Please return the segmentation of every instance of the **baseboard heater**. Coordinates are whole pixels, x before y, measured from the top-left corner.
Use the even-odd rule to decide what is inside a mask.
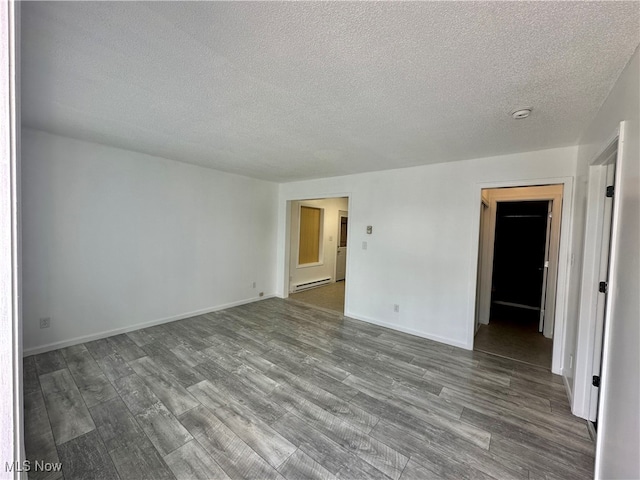
[[[326,285],[330,283],[331,279],[330,277],[321,279],[297,284],[296,283],[293,287],[292,293],[294,293],[313,288],[320,286]]]

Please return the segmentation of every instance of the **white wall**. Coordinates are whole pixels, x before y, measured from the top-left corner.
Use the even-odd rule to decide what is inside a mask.
[[[278,244],[278,294],[283,295],[286,287],[285,276],[287,200],[350,195],[349,212],[349,246],[346,309],[347,315],[466,348],[472,348],[475,302],[480,194],[481,186],[499,186],[500,182],[548,183],[550,178],[571,177],[575,174],[576,146],[556,149],[450,163],[284,184],[280,185]],[[366,225],[373,225],[373,235],[366,235]],[[393,304],[400,304],[400,313],[394,313]],[[366,251],[362,249],[362,241],[369,243]]]
[[[146,323],[178,317],[256,298],[261,290],[268,296],[275,292],[275,267],[273,257],[276,235],[278,186],[274,184],[169,160],[25,129],[22,149],[24,294],[24,353],[51,349],[111,332],[134,329]],[[43,317],[51,317],[51,328],[40,329],[38,320]]]
[[[616,83],[596,117],[583,134],[578,152],[577,170],[581,183],[585,186],[590,162],[604,145],[621,121],[626,121],[625,136],[622,153],[621,185],[616,185],[616,195],[620,200],[618,242],[618,257],[613,260],[614,276],[611,282],[612,292],[608,299],[611,305],[611,317],[608,322],[604,348],[606,352],[603,360],[596,460],[596,478],[640,478],[640,352],[640,303],[637,296],[640,291],[640,158],[640,54],[638,49]],[[586,187],[580,193],[576,218],[584,226],[586,193]],[[573,330],[577,331],[581,325],[573,325]]]
[[[322,278],[331,277],[331,281],[335,282],[335,268],[338,240],[338,218],[340,210],[348,211],[348,198],[331,198],[329,199],[297,201],[291,202],[291,213],[290,244],[291,248],[290,269],[290,286],[300,283],[317,280]],[[310,267],[301,267],[297,268],[299,227],[299,208],[300,204],[324,209],[323,239],[322,237],[323,251],[322,265]]]

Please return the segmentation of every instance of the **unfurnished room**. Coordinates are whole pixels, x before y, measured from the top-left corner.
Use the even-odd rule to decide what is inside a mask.
[[[640,479],[640,1],[267,2],[95,1],[62,2],[5,0],[1,3],[0,324],[0,477],[10,479],[234,479],[527,480]]]

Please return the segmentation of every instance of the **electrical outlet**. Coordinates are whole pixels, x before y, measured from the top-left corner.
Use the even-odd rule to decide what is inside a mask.
[[[264,292],[260,292],[259,295],[259,297],[263,297],[264,296]]]
[[[393,308],[395,313],[399,312],[400,306],[398,304],[394,304]]]
[[[256,282],[254,282],[256,281],[252,282],[252,288],[256,288]]]
[[[50,321],[51,321],[50,317],[45,317],[47,318],[40,318],[39,323],[40,321],[40,328],[42,329],[51,327],[50,326]]]

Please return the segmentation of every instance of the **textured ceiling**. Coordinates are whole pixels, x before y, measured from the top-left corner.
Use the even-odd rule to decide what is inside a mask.
[[[24,126],[268,180],[292,181],[572,145],[600,106],[640,41],[640,2],[571,2],[298,3],[68,2],[22,2],[22,113]],[[527,120],[513,121],[508,113],[519,106],[534,106],[533,114]]]

